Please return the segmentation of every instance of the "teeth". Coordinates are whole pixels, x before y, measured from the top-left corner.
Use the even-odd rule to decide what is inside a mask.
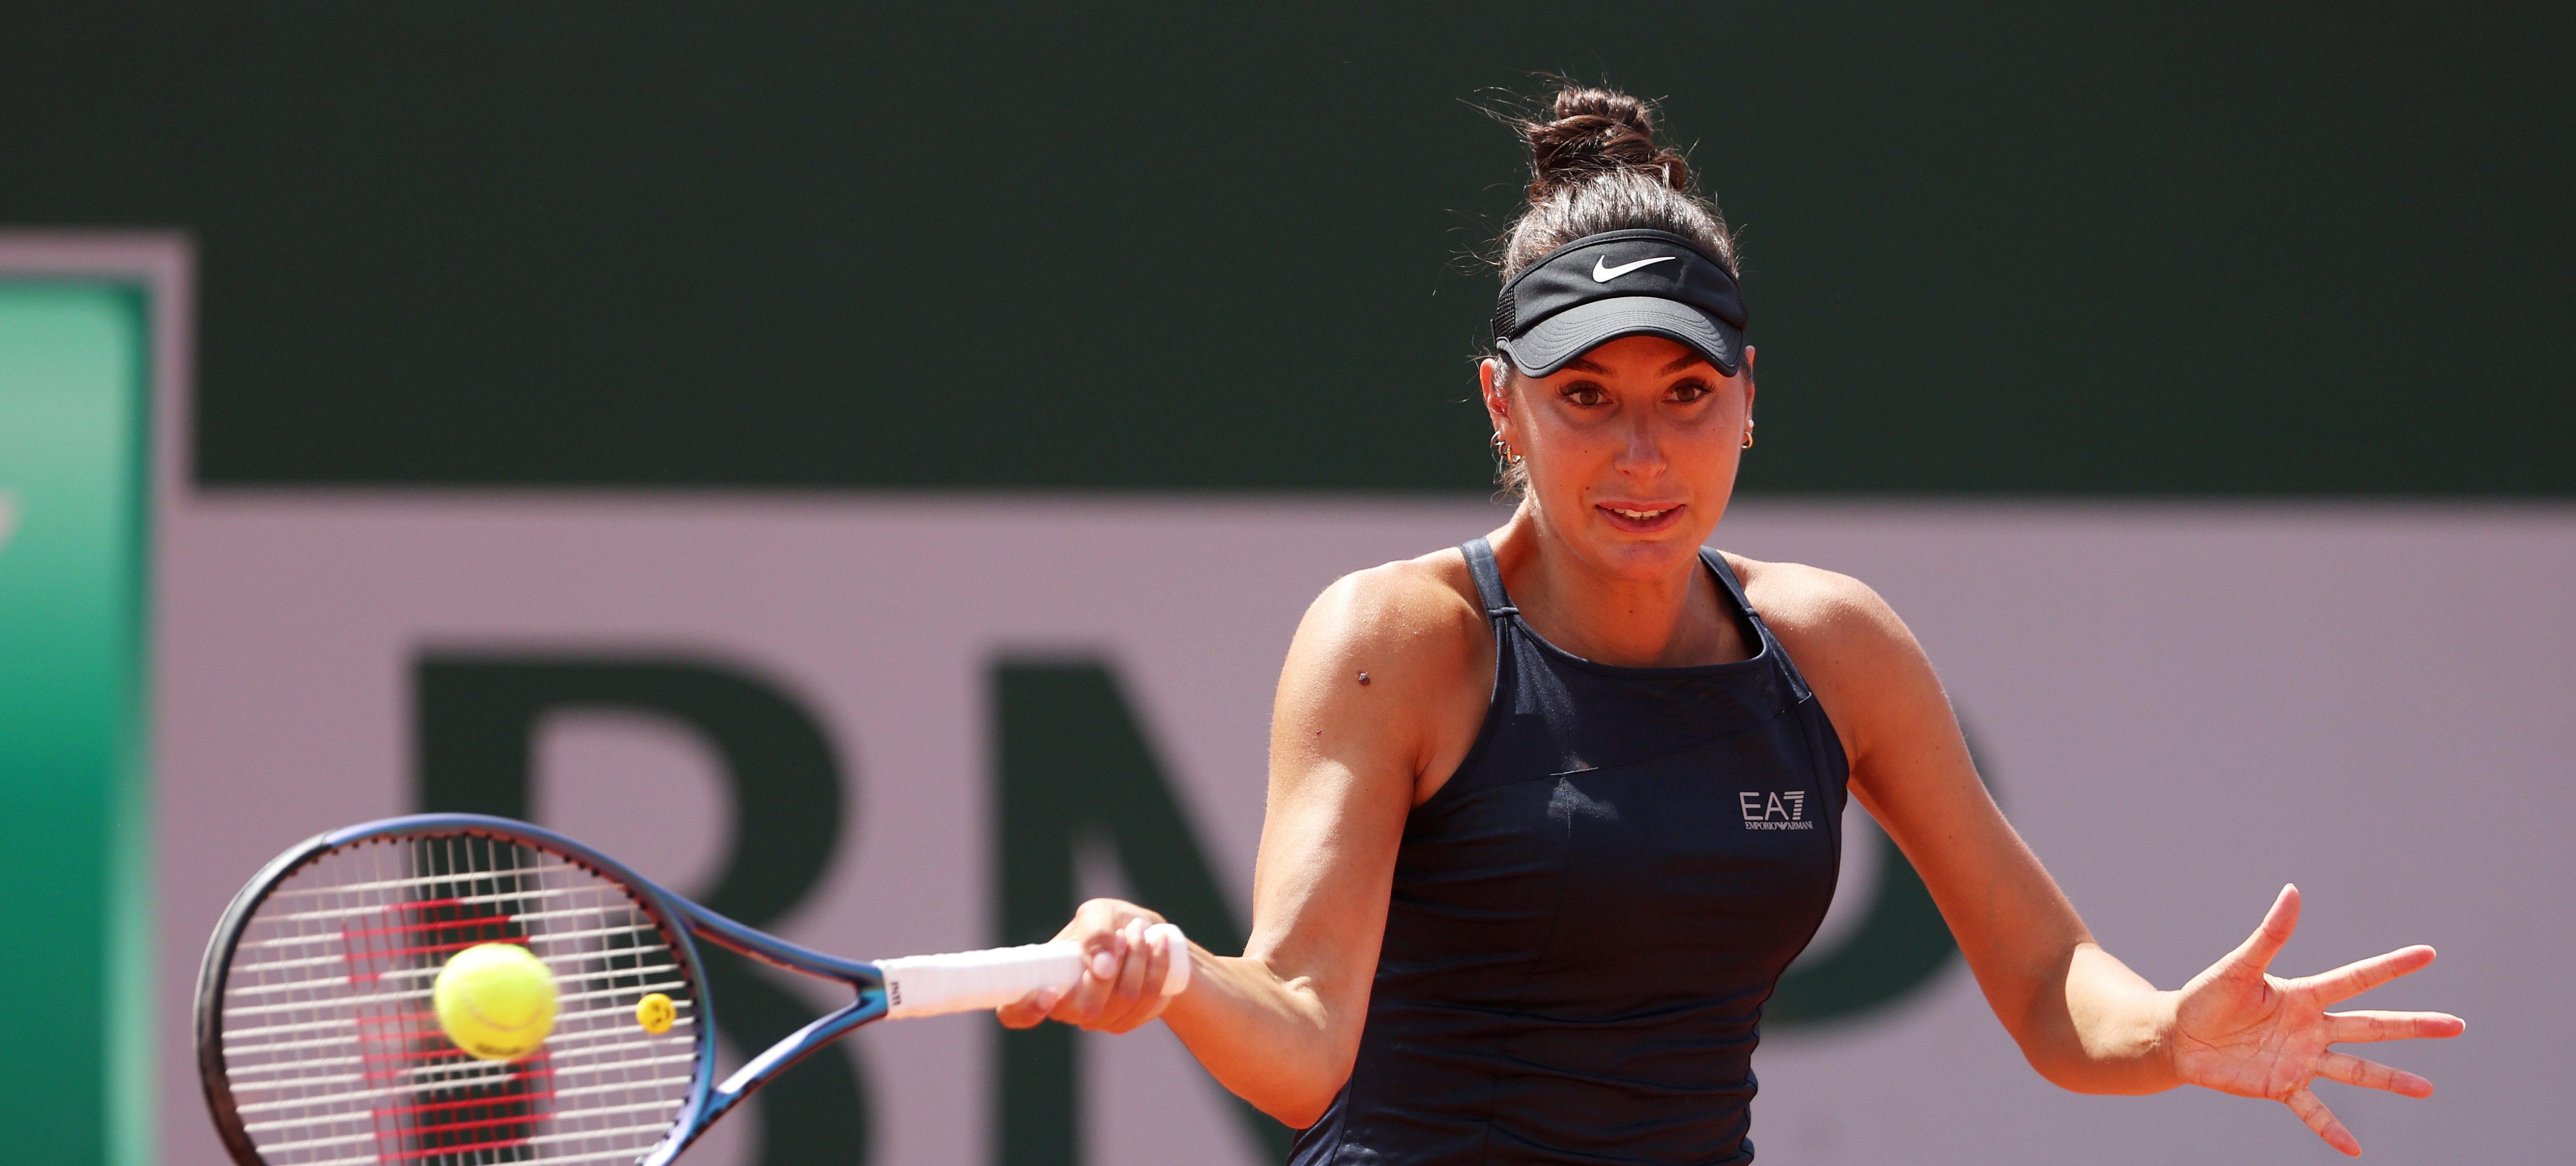
[[[1642,511],[1611,507],[1614,512],[1630,519],[1640,521],[1650,520],[1668,512],[1668,508],[1649,511]]]

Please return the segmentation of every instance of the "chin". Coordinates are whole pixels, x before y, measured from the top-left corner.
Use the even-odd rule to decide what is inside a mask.
[[[1543,521],[1566,547],[1598,570],[1614,576],[1642,582],[1662,578],[1695,562],[1699,550],[1713,532],[1719,507],[1704,509],[1702,503],[1686,501],[1662,522],[1639,524],[1604,514],[1596,505],[1597,495],[1564,499],[1560,506],[1540,506]],[[1573,523],[1549,520],[1568,513],[1580,516]]]
[[[1694,539],[1692,530],[1678,528],[1644,535],[1623,532],[1598,532],[1595,537],[1587,540],[1592,557],[1617,575],[1644,581],[1661,578],[1696,560],[1703,537]]]

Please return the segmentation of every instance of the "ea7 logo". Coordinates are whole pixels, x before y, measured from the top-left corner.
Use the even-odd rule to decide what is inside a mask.
[[[1745,791],[1739,794],[1739,803],[1746,828],[1752,830],[1805,830],[1814,828],[1814,822],[1803,819],[1804,791],[1783,791],[1779,792]]]

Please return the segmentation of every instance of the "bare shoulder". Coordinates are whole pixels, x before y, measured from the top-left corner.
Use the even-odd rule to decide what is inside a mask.
[[[1828,710],[1847,709],[1886,694],[1891,685],[1907,686],[1932,680],[1928,663],[1909,629],[1884,599],[1868,585],[1848,575],[1799,563],[1772,563],[1727,556],[1744,584],[1750,601],[1809,680],[1827,695]]]
[[[1445,778],[1470,745],[1483,711],[1494,665],[1492,640],[1463,558],[1454,550],[1381,565],[1347,575],[1324,590],[1307,611],[1283,666],[1273,724],[1273,791],[1305,789],[1317,773],[1343,773],[1411,792],[1394,805],[1420,804]]]
[[[1311,605],[1298,633],[1298,649],[1322,649],[1334,656],[1382,660],[1391,665],[1401,661],[1427,666],[1442,663],[1474,665],[1485,637],[1485,621],[1463,556],[1451,548],[1415,558],[1390,562],[1345,575],[1326,588]]]
[[[1946,697],[1920,645],[1890,606],[1871,587],[1848,575],[1797,563],[1769,563],[1728,555],[1752,603],[1815,690],[1842,739],[1846,754],[1857,762],[1878,742],[1919,740],[1923,724],[1948,724]]]
[[[1799,563],[1765,562],[1728,554],[1726,558],[1742,580],[1753,607],[1784,641],[1809,640],[1822,644],[1851,638],[1874,639],[1893,633],[1901,635],[1904,627],[1891,608],[1871,587],[1852,576]]]

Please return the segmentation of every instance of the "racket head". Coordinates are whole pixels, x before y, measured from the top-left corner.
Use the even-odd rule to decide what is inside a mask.
[[[505,818],[446,814],[393,818],[318,835],[272,860],[235,898],[210,942],[200,971],[195,1020],[199,1074],[224,1146],[242,1166],[452,1166],[518,1161],[623,1165],[673,1155],[707,1109],[714,1075],[715,1024],[701,963],[675,898],[621,864],[560,835]],[[547,964],[558,982],[558,1019],[543,1048],[518,1062],[478,1061],[452,1045],[429,1009],[429,987],[454,950],[492,941],[521,943]],[[678,1017],[658,1036],[638,1027],[634,1009],[648,991],[670,997]]]

